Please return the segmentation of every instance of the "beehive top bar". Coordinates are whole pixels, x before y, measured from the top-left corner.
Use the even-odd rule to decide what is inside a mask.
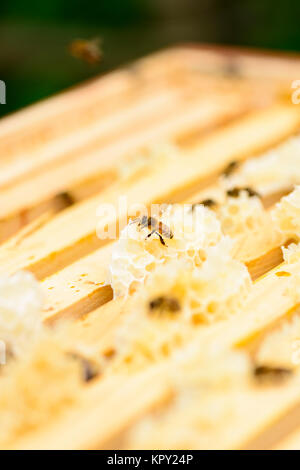
[[[255,55],[244,54],[238,50],[187,46],[168,49],[140,60],[129,66],[67,91],[5,118],[0,121],[0,190],[0,240],[6,239],[25,223],[31,221],[46,210],[58,210],[66,204],[60,195],[66,191],[77,201],[96,193],[116,179],[116,167],[119,162],[151,141],[168,139],[183,142],[190,136],[198,138],[204,132],[247,111],[250,107],[266,106],[276,99],[278,85],[290,88],[290,82],[297,74],[299,63],[296,59],[276,58],[264,55],[258,67],[254,64]],[[238,57],[240,72],[236,73],[232,70],[232,57]],[[287,81],[282,84],[281,70],[285,70]],[[242,96],[242,100],[234,99],[233,94]],[[221,100],[228,101],[228,106],[224,105]]]
[[[299,268],[299,238],[297,219],[298,202],[281,218],[286,202],[298,201],[299,189],[286,199],[281,199],[298,180],[297,172],[282,173],[279,185],[265,185],[261,195],[247,167],[247,159],[252,167],[276,155],[279,171],[284,157],[295,164],[300,126],[300,108],[291,103],[291,83],[300,76],[300,58],[224,47],[183,45],[153,54],[128,66],[36,104],[0,121],[0,242],[0,284],[5,287],[28,278],[38,299],[43,294],[43,307],[32,309],[30,319],[38,318],[38,329],[29,341],[33,319],[26,323],[18,301],[17,309],[10,291],[0,301],[0,315],[7,299],[18,335],[14,339],[4,321],[0,333],[7,334],[15,357],[0,389],[0,404],[7,414],[0,428],[0,448],[67,448],[144,447],[246,448],[280,445],[275,426],[298,401],[298,368],[288,360],[286,369],[278,364],[288,333],[298,334]],[[96,219],[99,203],[117,204],[123,194],[129,203],[167,203],[176,229],[168,227],[167,212],[159,217],[165,226],[149,220],[131,225],[131,239],[123,247],[113,240],[99,240],[95,228],[104,229],[106,223],[126,222],[126,212],[112,213],[105,219]],[[207,222],[207,232],[189,227],[189,236],[181,243],[180,209],[170,203],[193,203],[187,210],[190,223],[194,213]],[[19,426],[14,401],[21,389],[22,422]],[[121,271],[127,285],[113,301]],[[152,256],[145,277],[142,271],[145,253]],[[39,283],[28,274],[17,273],[21,268],[33,272]],[[109,285],[108,269],[113,267],[114,281]],[[16,345],[17,337],[23,338],[21,355]],[[278,336],[280,342],[275,354],[271,346]],[[19,284],[21,294],[26,296],[25,280]],[[28,388],[28,377],[41,386]],[[296,425],[288,420],[285,435]],[[122,257],[130,252],[128,268]],[[271,365],[262,362],[267,356],[274,360]],[[30,410],[33,400],[36,408],[34,418]],[[293,228],[285,230],[287,216]]]
[[[226,46],[206,45],[190,44],[190,46],[181,46],[188,58],[187,63],[193,58],[202,59],[204,69],[216,71],[229,64],[233,63],[239,67],[240,73],[252,78],[256,77],[262,79],[269,78],[273,80],[296,80],[299,75],[299,55],[296,53],[280,53],[276,51],[251,49],[252,48]]]

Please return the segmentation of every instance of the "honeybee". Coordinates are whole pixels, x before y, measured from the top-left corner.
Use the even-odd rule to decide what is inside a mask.
[[[205,207],[209,207],[209,208],[213,207],[217,205],[217,202],[215,200],[211,199],[205,199],[198,203],[192,204],[192,211],[199,205],[204,205]]]
[[[174,235],[173,234],[169,227],[164,224],[160,221],[153,217],[149,217],[145,215],[140,218],[135,219],[130,223],[137,223],[140,229],[144,228],[148,228],[151,232],[147,235],[146,239],[151,237],[152,235],[156,234],[159,238],[162,245],[167,246],[165,242],[163,237],[170,239],[172,239]]]
[[[82,378],[84,382],[88,382],[92,380],[99,375],[99,370],[96,364],[93,363],[89,360],[77,353],[68,353],[68,356],[75,360],[79,362],[81,370]]]
[[[230,176],[237,168],[239,164],[237,161],[232,161],[226,166],[222,173],[226,178]]]
[[[171,313],[175,313],[179,311],[180,309],[180,304],[176,298],[164,296],[161,296],[154,299],[149,302],[149,308],[152,312],[154,310],[167,311]]]
[[[260,197],[260,194],[256,192],[256,191],[249,187],[239,188],[240,187],[236,187],[226,191],[227,196],[232,197],[239,197],[239,196],[242,191],[246,191],[248,193],[249,197]]]
[[[100,62],[102,58],[103,54],[100,45],[101,43],[100,38],[95,38],[90,40],[81,39],[77,39],[71,42],[69,49],[72,56],[76,58],[80,59],[92,65]]]
[[[72,196],[69,192],[65,191],[57,194],[57,198],[61,199],[65,206],[68,207],[74,204],[75,202],[74,198]]]
[[[292,369],[280,367],[275,367],[260,365],[262,366],[256,366],[253,372],[255,379],[261,383],[280,383],[284,381],[289,378],[292,374]]]

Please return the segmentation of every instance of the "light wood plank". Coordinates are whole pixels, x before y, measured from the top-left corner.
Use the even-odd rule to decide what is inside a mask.
[[[3,246],[0,250],[0,272],[13,272],[19,269],[29,269],[40,279],[49,275],[104,244],[105,240],[101,240],[97,237],[95,229],[97,224],[96,211],[100,204],[109,203],[117,207],[119,196],[126,194],[129,207],[137,202],[148,205],[154,202],[166,202],[171,201],[175,194],[183,192],[184,196],[187,189],[196,189],[198,183],[211,174],[219,171],[230,161],[234,159],[242,159],[249,155],[263,151],[266,147],[274,145],[291,133],[299,126],[300,114],[296,107],[278,106],[249,116],[203,140],[196,150],[185,153],[184,157],[166,165],[162,168],[155,168],[142,178],[133,183],[119,183],[100,194],[64,211],[39,230],[25,239],[14,251],[12,260],[12,253],[8,246]],[[115,224],[117,218],[112,214],[98,221],[98,227]],[[119,222],[124,222],[124,207],[118,215]]]
[[[124,383],[117,388],[113,383],[109,393],[106,387],[106,383],[95,385],[97,392],[101,394],[101,384],[105,390],[105,402],[98,401],[96,407],[95,402],[90,401],[88,409],[77,409],[70,410],[70,415],[59,418],[56,424],[38,432],[14,444],[18,448],[58,448],[103,448],[110,439],[116,438],[141,416],[160,404],[172,393],[172,389],[168,388],[168,374],[163,372],[163,367],[169,368],[166,362],[135,375],[131,379],[128,375],[123,377]],[[279,278],[275,276],[276,270],[256,283],[251,300],[243,311],[240,316],[202,329],[197,339],[204,346],[213,341],[221,345],[230,347],[251,341],[255,332],[259,331],[287,312],[293,304],[292,299],[288,299],[285,293],[288,282],[285,278]],[[229,422],[231,432],[226,428],[226,433],[218,437],[218,441],[211,442],[211,446],[219,448],[234,448],[244,445],[257,431],[262,432],[272,424],[298,400],[298,381],[280,389],[271,387],[270,391],[264,392],[250,389],[248,393],[244,394],[245,404],[238,415],[238,421]],[[61,436],[70,436],[70,416],[72,416],[72,428],[76,429],[73,433],[78,433],[79,423],[86,425],[86,432],[82,434],[78,441],[73,439],[72,443]],[[105,429],[99,425],[106,413],[110,414],[112,426]],[[124,401],[133,405],[127,408],[126,419],[122,420],[120,413]],[[158,387],[158,392],[149,395],[146,391],[152,388],[151,381]],[[142,404],[138,401],[135,406],[136,396],[141,394],[147,398]],[[92,412],[98,417],[98,426],[93,425],[96,421],[90,419]],[[271,312],[268,307],[272,298],[273,308]],[[210,448],[206,440],[204,448]],[[141,389],[137,389],[137,382],[140,383]],[[253,413],[255,408],[260,413]],[[273,301],[276,294],[276,302]],[[74,426],[78,419],[78,425]],[[113,380],[111,376],[108,380]],[[257,308],[253,309],[254,304]]]
[[[11,217],[15,217],[21,211],[33,208],[63,191],[69,191],[76,200],[81,198],[82,191],[77,189],[84,181],[88,189],[85,193],[89,194],[90,181],[91,176],[97,183],[92,191],[98,192],[105,186],[118,178],[118,162],[123,158],[123,162],[119,164],[126,164],[126,158],[130,155],[151,142],[163,139],[171,139],[184,132],[188,129],[197,129],[199,133],[212,125],[238,115],[247,109],[240,103],[234,104],[231,97],[217,96],[210,100],[203,98],[196,98],[194,102],[186,102],[182,95],[177,100],[171,102],[161,110],[155,109],[153,115],[146,115],[144,121],[142,115],[136,123],[129,122],[127,127],[119,131],[118,136],[107,141],[89,142],[87,146],[70,153],[69,157],[53,166],[35,174],[29,175],[10,187],[3,188],[0,193],[0,215],[3,227]]]

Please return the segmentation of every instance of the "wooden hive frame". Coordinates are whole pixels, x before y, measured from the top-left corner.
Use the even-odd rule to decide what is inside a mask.
[[[112,288],[105,283],[107,267],[115,243],[97,238],[96,228],[127,223],[125,211],[97,220],[96,211],[101,203],[118,204],[118,198],[126,193],[129,202],[141,202],[147,206],[157,202],[196,202],[217,191],[216,182],[224,167],[233,160],[241,161],[270,149],[300,130],[300,111],[289,98],[291,81],[300,75],[300,58],[226,48],[179,46],[153,55],[134,64],[37,104],[0,121],[0,240],[0,271],[3,276],[25,268],[37,277],[44,294],[43,320],[48,324],[59,323],[67,318],[72,320],[65,340],[70,345],[81,342],[91,359],[112,349],[114,333],[126,313],[127,305],[124,299],[112,300]],[[127,430],[157,407],[164,407],[172,392],[163,372],[169,368],[167,359],[129,377],[119,374],[97,379],[85,387],[82,401],[40,428],[24,434],[12,444],[12,448],[127,448]],[[288,315],[296,315],[298,306],[284,296],[289,280],[277,277],[275,273],[284,269],[280,246],[275,242],[262,251],[259,241],[252,239],[252,257],[245,262],[254,281],[253,290],[241,317],[205,327],[198,335],[204,345],[212,341],[249,352]],[[230,432],[206,443],[207,448],[299,448],[300,410],[297,376],[284,387],[252,391],[244,396],[245,408],[238,420],[231,423]],[[177,159],[144,166],[138,171],[130,170],[133,157],[149,149],[149,143],[168,141],[179,149]],[[263,199],[266,207],[270,207],[283,195],[275,193]],[[129,176],[121,176],[129,166]]]

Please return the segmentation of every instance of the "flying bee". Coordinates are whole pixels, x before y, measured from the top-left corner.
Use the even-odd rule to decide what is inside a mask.
[[[271,383],[279,383],[283,382],[287,379],[292,375],[292,369],[280,367],[274,367],[261,365],[255,367],[253,373],[256,380],[260,383],[266,384]]]
[[[100,62],[102,58],[103,54],[100,45],[101,43],[100,38],[95,38],[90,40],[80,39],[73,40],[69,46],[69,50],[72,56],[76,58],[80,59],[92,65]]]
[[[170,239],[172,239],[174,235],[168,226],[164,224],[160,221],[153,217],[149,217],[145,215],[140,218],[135,219],[130,223],[137,223],[140,229],[144,228],[148,228],[151,232],[147,235],[146,239],[151,237],[154,234],[158,236],[162,245],[167,246],[165,242],[163,237]]]
[[[180,304],[176,298],[164,296],[159,296],[149,302],[149,309],[152,311],[158,310],[161,311],[166,311],[171,313],[175,313],[179,311],[180,309]]]
[[[230,176],[237,168],[239,164],[237,161],[232,161],[226,166],[222,173],[222,175],[226,177],[226,178]]]
[[[256,191],[249,187],[239,188],[240,187],[236,187],[226,191],[227,196],[231,197],[235,197],[235,198],[239,197],[240,193],[243,191],[247,192],[249,197],[260,197],[260,194],[256,192]]]

